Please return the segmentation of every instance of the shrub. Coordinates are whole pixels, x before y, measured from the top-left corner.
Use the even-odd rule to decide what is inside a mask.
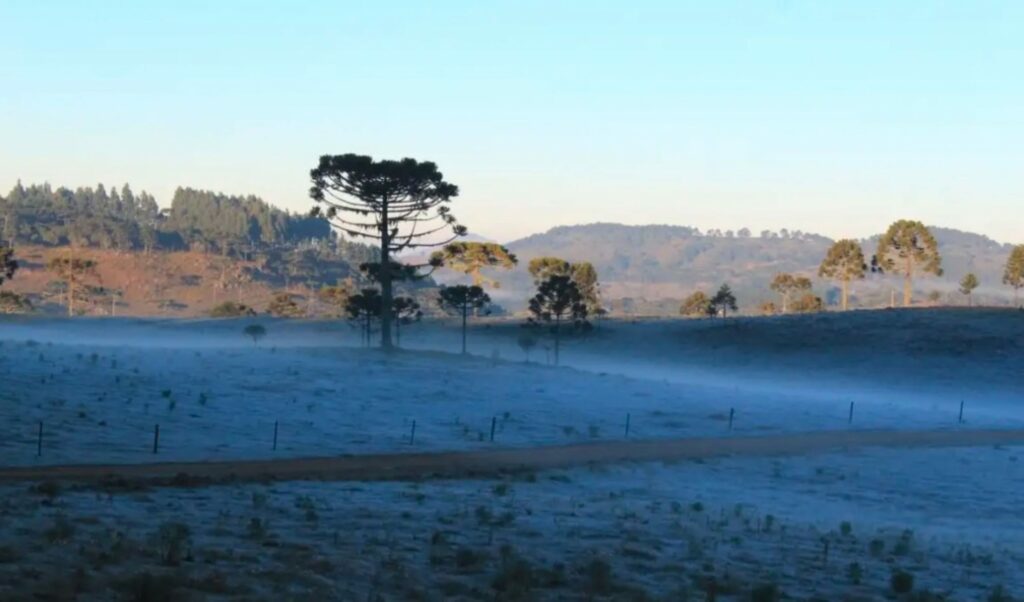
[[[162,562],[170,566],[177,566],[189,553],[190,531],[187,525],[177,522],[166,522],[161,525],[157,534],[158,543]]]
[[[751,602],[777,602],[780,598],[780,594],[778,588],[775,584],[762,584],[752,590],[750,598]]]
[[[231,301],[226,301],[210,309],[210,316],[214,318],[226,318],[256,316],[255,310],[244,304]]]
[[[914,576],[909,572],[902,570],[895,570],[892,575],[890,581],[891,588],[894,593],[901,594],[906,594],[911,592],[914,587]]]

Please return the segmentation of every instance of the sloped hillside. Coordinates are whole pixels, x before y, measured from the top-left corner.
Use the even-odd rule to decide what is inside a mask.
[[[87,301],[78,304],[78,312],[88,315],[119,315],[188,317],[206,315],[213,306],[227,300],[242,302],[262,312],[275,293],[287,290],[312,309],[315,302],[310,295],[314,283],[286,286],[279,278],[264,270],[260,263],[198,252],[141,252],[28,246],[16,248],[16,257],[21,266],[15,277],[4,285],[4,289],[27,296],[39,312],[60,314],[66,311],[66,301],[58,277],[45,267],[51,258],[71,256],[96,261],[95,274],[84,278],[83,284],[104,290],[90,295]],[[340,277],[358,276],[344,268],[333,275]]]
[[[638,226],[598,223],[573,226],[564,226],[508,243],[509,248],[520,257],[520,267],[513,273],[496,273],[504,288],[496,295],[512,308],[530,295],[531,283],[525,268],[531,258],[552,255],[575,261],[589,260],[598,269],[605,298],[614,309],[623,307],[623,298],[641,313],[673,312],[678,299],[698,289],[710,290],[727,281],[736,292],[743,307],[750,310],[763,300],[773,299],[768,284],[777,272],[797,272],[813,277],[832,240],[824,236],[799,232],[765,232],[754,236],[745,231],[703,233],[690,227],[658,225]],[[941,303],[960,303],[956,293],[957,281],[968,271],[975,271],[983,285],[975,295],[980,302],[1006,303],[1011,293],[1001,285],[1002,270],[1011,247],[980,235],[936,226],[932,229],[939,243],[946,274],[940,278],[921,278],[915,285],[920,300],[933,291],[941,292]],[[854,303],[865,308],[887,304],[894,280],[872,275],[867,281],[854,285]],[[815,291],[829,302],[836,296],[833,283],[815,280]],[[869,258],[878,241],[876,237],[861,242]]]

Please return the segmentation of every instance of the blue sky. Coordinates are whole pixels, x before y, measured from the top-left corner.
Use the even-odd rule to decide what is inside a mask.
[[[255,195],[292,210],[307,210],[308,172],[320,154],[350,152],[434,160],[463,192],[453,211],[474,232],[504,241],[556,225],[597,221],[686,224],[704,228],[799,229],[837,236],[867,236],[901,216],[982,232],[1004,242],[1024,242],[1024,2],[555,2],[78,2],[0,1],[0,189],[6,192],[16,179],[73,186],[130,182],[166,203],[178,184]]]

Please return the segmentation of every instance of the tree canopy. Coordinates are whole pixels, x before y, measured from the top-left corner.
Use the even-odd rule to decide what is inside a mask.
[[[501,285],[497,280],[485,277],[480,270],[487,268],[502,268],[508,270],[514,268],[518,262],[518,258],[505,247],[496,243],[474,242],[451,242],[444,246],[442,250],[434,252],[432,256],[433,262],[470,276],[474,286],[481,287],[486,284],[498,289]]]
[[[535,322],[545,322],[553,324],[553,331],[555,342],[555,364],[559,361],[561,335],[563,322],[569,322],[575,327],[582,327],[587,325],[586,321],[588,313],[586,302],[577,285],[569,275],[555,274],[548,277],[538,284],[536,295],[529,302],[529,309]]]
[[[980,284],[978,277],[973,273],[967,273],[961,280],[959,284],[959,291],[967,297],[969,306],[973,304],[973,292]]]
[[[706,317],[711,315],[711,299],[702,291],[696,291],[685,298],[680,307],[680,314],[687,317]]]
[[[1006,264],[1003,277],[1003,283],[1014,289],[1014,304],[1019,306],[1019,290],[1024,287],[1024,244],[1020,245],[1016,245],[1011,251]]]
[[[785,273],[778,273],[774,278],[770,286],[771,289],[779,294],[781,298],[782,313],[786,313],[790,309],[789,302],[792,295],[796,293],[804,293],[811,290],[812,284],[809,278]]]
[[[851,281],[864,279],[868,268],[862,248],[857,241],[850,239],[843,239],[833,243],[821,264],[818,272],[820,277],[839,281],[841,285],[841,307],[844,311],[848,309],[849,285]]]
[[[872,266],[875,271],[900,273],[904,280],[903,303],[906,308],[912,304],[913,277],[920,274],[942,275],[941,259],[935,239],[927,227],[919,221],[900,220],[890,225],[886,233],[880,237],[876,254],[873,259]]]
[[[538,286],[553,276],[568,276],[575,284],[590,314],[596,314],[601,312],[600,292],[597,271],[590,262],[582,262],[572,263],[557,257],[546,256],[532,259],[528,265],[528,271],[534,279],[534,283]]]
[[[724,318],[728,316],[728,311],[736,311],[738,308],[736,298],[728,284],[723,284],[710,301],[710,310],[711,315],[720,315]]]

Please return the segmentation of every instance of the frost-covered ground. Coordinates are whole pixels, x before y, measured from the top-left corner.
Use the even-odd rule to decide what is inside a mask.
[[[223,599],[268,600],[625,599],[704,600],[709,587],[723,600],[770,600],[773,585],[795,600],[890,600],[893,571],[912,573],[916,587],[956,600],[1009,600],[991,593],[1024,594],[1024,528],[1018,517],[1024,478],[1019,447],[954,449],[891,449],[769,458],[743,457],[671,464],[629,464],[518,475],[515,479],[371,483],[289,482],[146,490],[77,488],[51,483],[0,486],[0,599]],[[247,321],[0,320],[0,465],[326,455],[534,445],[623,438],[628,413],[632,438],[726,435],[729,409],[736,408],[734,435],[858,428],[910,429],[1024,426],[1020,374],[1023,322],[1017,312],[876,312],[811,318],[710,322],[604,323],[592,336],[567,342],[562,367],[543,365],[543,349],[527,365],[515,343],[519,327],[498,321],[473,328],[470,357],[455,356],[458,330],[431,322],[403,330],[403,343],[412,350],[390,357],[358,348],[358,335],[342,323],[262,321],[270,332],[257,348],[240,333]],[[153,425],[160,424],[160,454],[152,455]],[[43,456],[35,456],[39,421],[44,425]],[[966,423],[956,423],[961,399],[966,401]],[[856,402],[854,423],[847,424],[849,401]],[[271,450],[275,420],[278,424],[278,450]]]
[[[741,366],[690,383],[668,371],[646,374],[643,367],[660,365],[631,359],[627,348],[615,374],[570,364],[584,353],[586,342],[573,341],[564,367],[530,363],[504,352],[494,357],[464,357],[442,352],[410,351],[392,357],[344,345],[358,344],[357,335],[342,324],[276,321],[267,324],[269,334],[257,347],[240,333],[247,321],[160,322],[127,320],[79,320],[5,324],[0,333],[0,465],[256,458],[552,444],[625,437],[642,438],[727,435],[729,410],[735,409],[734,435],[858,428],[958,428],[959,396],[876,390],[876,384],[836,389],[816,380],[814,372],[799,380],[786,374],[770,384],[749,377]],[[973,400],[967,407],[967,427],[1024,426],[1021,412]],[[432,325],[421,326],[420,342],[433,330],[440,341],[452,334]],[[152,454],[155,426],[160,426],[158,455]],[[42,455],[37,448],[40,422],[43,430]],[[502,342],[499,330],[483,341]],[[850,401],[855,403],[853,425],[848,422]],[[277,450],[273,449],[275,422],[278,434]],[[608,346],[598,337],[594,347]]]
[[[376,483],[293,482],[132,491],[70,490],[51,484],[0,487],[0,599],[109,599],[382,600],[407,599],[704,600],[712,587],[720,600],[770,600],[773,586],[792,600],[892,600],[891,577],[900,570],[913,576],[916,600],[1010,600],[989,595],[1024,593],[1024,527],[1019,519],[1020,492],[1024,486],[1023,448],[940,450],[881,450],[787,458],[725,459],[696,463],[623,465],[519,475],[515,479]]]

